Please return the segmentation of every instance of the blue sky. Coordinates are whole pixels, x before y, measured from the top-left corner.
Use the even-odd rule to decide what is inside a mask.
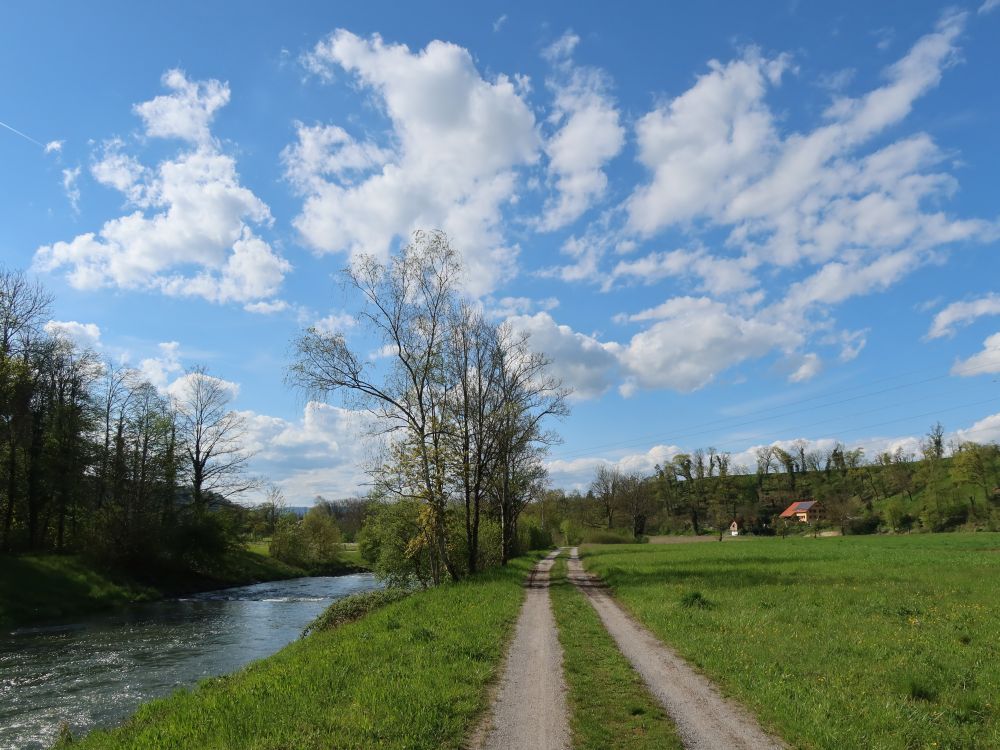
[[[6,266],[33,270],[56,295],[52,327],[144,372],[165,390],[194,363],[239,386],[234,406],[248,414],[258,470],[279,483],[293,503],[359,492],[367,454],[360,418],[338,404],[309,404],[282,384],[290,340],[303,325],[344,328],[362,351],[376,348],[352,323],[352,304],[333,279],[352,253],[390,254],[414,228],[444,228],[465,259],[466,293],[497,318],[529,332],[576,395],[549,464],[554,485],[582,486],[602,460],[643,472],[680,450],[713,445],[749,465],[754,445],[802,439],[821,450],[838,438],[872,452],[900,445],[907,451],[937,418],[955,439],[1000,439],[1000,198],[998,193],[1000,112],[1000,2],[980,3],[705,3],[669,10],[660,3],[615,10],[603,3],[467,4],[172,3],[6,4],[0,19],[0,176],[3,199],[0,257]]]

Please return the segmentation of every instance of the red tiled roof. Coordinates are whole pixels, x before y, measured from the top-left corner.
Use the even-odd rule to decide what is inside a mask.
[[[804,512],[810,510],[815,505],[815,501],[798,501],[792,503],[786,510],[781,513],[779,517],[784,518],[793,516],[799,512]]]

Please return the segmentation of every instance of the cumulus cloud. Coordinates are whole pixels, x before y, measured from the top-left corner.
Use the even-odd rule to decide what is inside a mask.
[[[558,324],[548,312],[539,312],[533,315],[514,316],[508,319],[513,329],[530,335],[530,345],[533,350],[543,353],[552,360],[552,372],[563,381],[564,385],[573,389],[573,398],[584,399],[597,397],[609,389],[617,377],[618,363],[617,354],[620,347],[613,343],[603,343],[593,337],[573,330],[568,326]]]
[[[289,420],[248,411],[242,413],[249,427],[248,448],[255,452],[252,464],[254,471],[264,474],[281,487],[290,504],[308,504],[317,495],[333,498],[356,496],[367,491],[369,481],[364,469],[380,447],[379,439],[371,437],[371,418],[368,414],[313,401],[304,406],[301,419]]]
[[[167,395],[176,400],[182,402],[190,400],[199,383],[210,383],[231,400],[237,398],[241,389],[238,383],[200,372],[188,372],[176,378],[165,389]]]
[[[939,211],[925,210],[925,202],[949,195],[956,188],[952,176],[932,171],[944,158],[928,134],[916,134],[859,156],[858,150],[909,114],[916,100],[938,85],[944,70],[956,61],[958,40],[966,21],[966,13],[944,15],[934,32],[921,37],[905,56],[885,71],[886,83],[856,99],[837,95],[825,114],[825,122],[809,132],[781,134],[765,100],[769,89],[777,85],[788,66],[787,58],[767,59],[755,50],[728,64],[713,62],[692,88],[640,119],[637,129],[641,162],[652,172],[652,180],[635,191],[627,203],[630,228],[646,235],[670,226],[704,218],[717,227],[730,228],[729,243],[762,262],[788,266],[801,262],[823,263],[848,252],[867,257],[908,250],[911,270],[927,249],[996,231],[988,222],[953,219]]]
[[[101,331],[98,325],[93,323],[82,323],[75,321],[64,321],[50,320],[44,326],[44,330],[51,336],[65,338],[84,348],[95,349],[101,346]]]
[[[181,69],[170,69],[163,75],[161,82],[171,93],[158,96],[149,101],[134,105],[133,110],[144,122],[147,135],[151,137],[174,138],[203,144],[211,140],[210,124],[217,111],[230,101],[230,91],[228,85],[217,80],[191,81]]]
[[[52,140],[43,145],[43,152],[46,154],[54,153],[58,154],[61,153],[65,142],[61,140]]]
[[[640,118],[636,126],[640,162],[652,172],[652,180],[635,191],[627,203],[630,228],[647,236],[672,223],[685,221],[706,213],[717,213],[767,167],[778,141],[772,115],[763,100],[768,86],[777,84],[789,64],[786,58],[767,59],[756,50],[750,50],[743,58],[724,64],[714,60],[709,63],[709,72],[702,75],[691,89]]]
[[[684,392],[694,391],[708,384],[722,371],[748,359],[759,357],[775,348],[792,349],[801,342],[801,333],[784,323],[768,321],[758,317],[743,317],[727,309],[726,305],[706,297],[685,297],[671,298],[657,307],[630,316],[631,321],[655,321],[650,327],[636,334],[622,350],[620,357],[629,374],[621,390],[625,396],[633,393],[637,387],[654,388],[668,388]]]
[[[982,297],[970,300],[951,303],[936,314],[926,337],[932,339],[953,335],[956,328],[966,325],[981,317],[995,315],[1000,315],[1000,294],[990,293]]]
[[[544,146],[548,159],[548,172],[557,194],[546,201],[539,226],[543,230],[555,230],[575,221],[604,194],[608,181],[602,167],[620,152],[624,144],[625,131],[613,99],[609,96],[610,83],[606,74],[599,69],[576,65],[570,55],[580,39],[569,32],[546,50],[546,56],[553,64],[555,72],[546,83],[554,95],[553,109],[548,119],[556,129]]]
[[[985,338],[983,350],[967,359],[958,362],[952,367],[951,374],[961,376],[972,376],[996,373],[1000,373],[1000,332]]]
[[[337,69],[347,72],[375,97],[393,128],[389,146],[377,146],[369,139],[357,140],[340,130],[298,128],[298,142],[286,149],[286,172],[306,198],[294,223],[307,244],[318,252],[364,252],[386,258],[395,241],[418,228],[434,227],[446,231],[464,258],[471,293],[485,294],[514,273],[518,248],[505,239],[502,227],[503,206],[517,199],[517,169],[537,162],[540,142],[533,113],[512,80],[502,74],[489,81],[479,73],[467,49],[437,40],[418,51],[383,41],[379,35],[363,38],[341,29],[321,40],[304,60],[307,68],[330,80]]]
[[[616,468],[625,473],[636,473],[646,476],[652,474],[656,466],[669,463],[675,455],[683,452],[679,447],[671,445],[657,445],[644,452],[625,455],[617,458],[597,457],[597,456],[568,459],[552,459],[545,462],[550,480],[554,486],[569,490],[585,491],[593,480],[597,470],[602,466]]]
[[[47,272],[65,270],[69,283],[76,288],[90,290],[108,287],[155,290],[174,296],[199,296],[213,302],[255,303],[274,297],[291,265],[255,233],[255,227],[271,224],[269,207],[240,182],[234,159],[221,151],[207,130],[214,112],[229,100],[229,87],[217,81],[192,82],[176,69],[163,78],[171,92],[136,107],[150,137],[177,137],[193,144],[152,168],[143,167],[135,158],[125,154],[121,140],[108,141],[90,171],[98,182],[122,192],[133,212],[105,222],[100,230],[41,247],[35,253],[34,268]]]
[[[1000,442],[1000,412],[986,417],[976,422],[970,428],[957,430],[955,434],[956,441],[960,443],[965,442],[975,442],[979,443]]]
[[[138,368],[143,377],[159,390],[165,392],[167,391],[171,377],[178,373],[182,372],[183,368],[180,359],[180,344],[175,341],[158,343],[159,356],[142,359]]]

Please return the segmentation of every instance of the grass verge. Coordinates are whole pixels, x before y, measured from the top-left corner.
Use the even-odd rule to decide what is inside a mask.
[[[618,649],[585,596],[566,579],[566,559],[559,557],[550,573],[550,594],[563,652],[573,746],[577,750],[681,750],[683,746],[670,719],[646,689],[641,679]]]
[[[631,612],[733,696],[742,701],[795,746],[805,748],[1000,748],[1000,553],[999,534],[956,534],[931,536],[762,539],[739,544],[706,544],[583,548],[587,568],[601,575]]]
[[[361,619],[315,633],[230,676],[206,680],[193,690],[180,690],[168,698],[145,704],[125,725],[111,731],[96,731],[71,746],[79,750],[142,748],[150,750],[244,748],[251,750],[290,748],[301,750],[370,748],[401,749],[459,748],[470,726],[485,707],[488,686],[495,676],[523,598],[522,578],[535,560],[521,557],[506,568],[486,573],[469,580],[420,592],[376,610]]]

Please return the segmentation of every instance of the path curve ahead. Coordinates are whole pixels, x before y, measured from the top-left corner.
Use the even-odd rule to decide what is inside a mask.
[[[765,732],[750,714],[721,695],[712,683],[656,638],[650,631],[630,617],[613,598],[601,580],[583,570],[578,554],[578,548],[572,548],[567,577],[585,593],[619,648],[643,679],[648,688],[674,721],[684,746],[689,750],[775,750],[787,747],[781,741]]]
[[[473,746],[482,750],[569,750],[570,740],[566,692],[562,668],[562,653],[549,597],[549,572],[559,551],[555,551],[536,565],[529,576],[526,594],[492,713],[490,726],[481,741],[473,741]]]

